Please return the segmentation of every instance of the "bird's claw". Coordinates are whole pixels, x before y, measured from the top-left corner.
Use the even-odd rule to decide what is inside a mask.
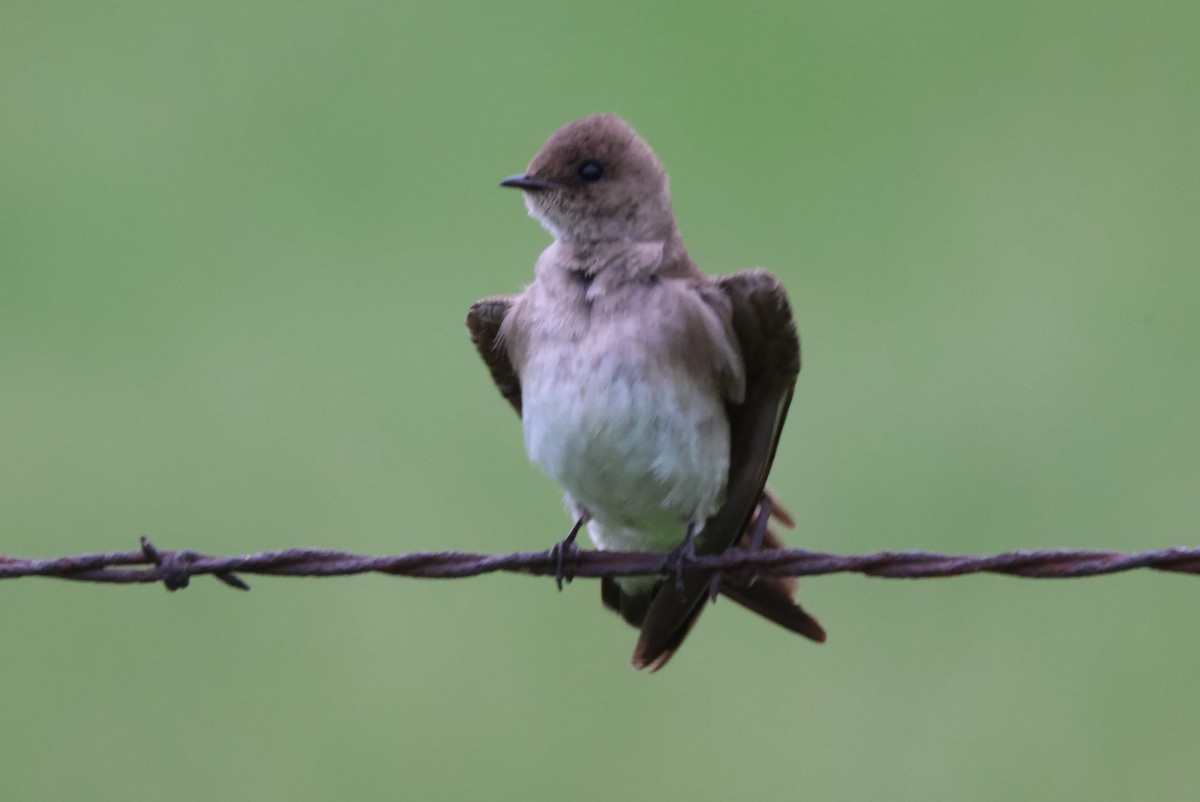
[[[564,582],[569,583],[573,579],[573,575],[567,575],[565,563],[568,558],[574,558],[580,551],[579,547],[575,544],[575,540],[584,521],[582,516],[576,522],[567,536],[552,547],[549,555],[556,565],[555,579],[557,588],[561,592],[563,588]]]
[[[753,522],[747,547],[747,551],[754,553],[762,550],[764,541],[769,525],[774,506],[771,496],[764,494],[760,500],[757,514]],[[747,586],[753,585],[759,578],[759,572],[756,568],[745,573],[744,581]]]
[[[689,536],[682,544],[667,554],[665,561],[665,566],[668,573],[674,574],[676,590],[682,592],[684,584],[684,572],[688,564],[696,558],[696,554],[693,539]]]
[[[568,558],[574,558],[581,550],[571,539],[564,539],[553,546],[549,552],[556,565],[555,578],[557,589],[561,591],[565,583],[569,584],[574,576],[567,573],[565,564]]]

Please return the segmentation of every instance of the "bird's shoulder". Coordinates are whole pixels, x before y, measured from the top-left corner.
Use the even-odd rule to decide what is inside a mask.
[[[765,382],[774,392],[793,386],[801,366],[801,348],[790,302],[785,289],[776,276],[763,268],[754,268],[736,273],[714,277],[713,282],[723,296],[728,299],[732,327],[739,341],[746,363],[748,380]]]

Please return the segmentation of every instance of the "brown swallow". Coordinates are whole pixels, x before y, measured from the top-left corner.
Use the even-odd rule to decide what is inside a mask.
[[[786,293],[775,277],[761,268],[713,278],[700,270],[688,255],[674,218],[666,173],[653,151],[623,119],[601,114],[569,123],[553,134],[524,172],[500,183],[523,191],[528,210],[556,239],[537,260],[534,281],[518,295],[487,298],[473,305],[467,319],[471,337],[500,391],[521,416],[528,457],[565,488],[578,522],[558,552],[568,549],[583,522],[598,549],[666,552],[676,577],[623,577],[602,579],[602,601],[641,631],[631,663],[655,671],[667,663],[715,590],[783,627],[819,642],[826,638],[821,626],[795,602],[796,579],[721,575],[686,569],[690,556],[716,554],[731,548],[781,547],[768,522],[792,523],[764,490],[800,366],[800,347]]]

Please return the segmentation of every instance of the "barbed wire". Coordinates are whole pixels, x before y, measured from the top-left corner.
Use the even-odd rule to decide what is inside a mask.
[[[422,578],[451,579],[500,572],[535,575],[591,578],[675,573],[681,567],[664,554],[570,550],[561,559],[555,550],[497,555],[451,551],[419,552],[388,556],[371,556],[327,549],[299,548],[230,556],[215,556],[184,550],[159,550],[144,536],[139,551],[98,553],[43,559],[29,559],[0,556],[0,580],[33,577],[42,577],[84,582],[123,584],[163,583],[170,591],[186,587],[193,576],[210,575],[237,589],[250,590],[238,574],[296,577],[328,577],[373,573]],[[1082,578],[1142,569],[1200,575],[1200,547],[1177,547],[1133,553],[1090,550],[1052,550],[1016,551],[984,556],[954,555],[920,551],[887,552],[850,556],[796,549],[730,550],[718,555],[696,557],[685,561],[682,571],[745,571],[761,575],[812,576],[840,573],[857,573],[873,577],[903,579],[947,577],[986,573],[1044,579]]]

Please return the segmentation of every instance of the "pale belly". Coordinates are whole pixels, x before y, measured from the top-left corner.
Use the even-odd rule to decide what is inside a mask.
[[[729,429],[723,403],[712,379],[689,377],[678,370],[651,369],[652,362],[634,349],[623,358],[596,350],[562,347],[543,350],[525,366],[522,377],[523,421],[528,457],[565,488],[574,501],[593,516],[588,530],[599,549],[665,551],[682,542],[689,523],[699,524],[716,511],[723,499],[729,464]]]

